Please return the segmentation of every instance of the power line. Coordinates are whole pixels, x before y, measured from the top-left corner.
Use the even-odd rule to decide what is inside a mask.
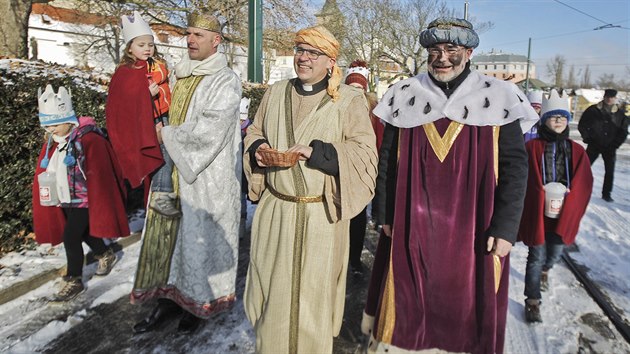
[[[566,36],[594,31],[607,28],[615,28],[630,29],[630,28],[620,26],[612,24],[609,24],[609,26],[601,26],[597,28],[593,29],[589,29],[576,31],[543,37],[536,37],[530,38],[533,40],[541,40],[559,37]],[[528,39],[521,40],[508,42],[497,44],[493,44],[489,46],[493,47],[497,47],[506,45],[510,45],[520,43],[528,42]],[[622,23],[627,21],[623,20],[616,23]]]
[[[556,2],[572,9],[578,12],[598,21],[604,23],[604,24],[605,25],[594,28],[594,30],[598,30],[610,28],[615,28],[630,29],[630,28],[624,27],[617,25],[613,25],[613,24],[595,17],[589,14],[569,5],[558,0],[553,0]]]
[[[603,23],[606,25],[609,25],[609,22],[602,20],[591,15],[576,8],[562,2],[558,0],[554,0],[554,1],[572,9],[591,18]]]

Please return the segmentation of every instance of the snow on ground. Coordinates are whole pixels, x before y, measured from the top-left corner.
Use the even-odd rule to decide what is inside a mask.
[[[511,258],[509,304],[505,353],[571,353],[584,352],[607,353],[630,353],[630,346],[620,335],[563,262],[555,266],[550,274],[550,290],[544,293],[542,309],[543,323],[529,324],[524,321],[524,281],[527,247],[520,243],[514,247]],[[59,280],[52,281],[14,300],[0,306],[0,353],[29,353],[44,350],[50,342],[86,319],[96,306],[115,302],[127,297],[132,285],[140,244],[136,243],[118,253],[119,261],[110,275],[103,277],[91,277],[95,270],[95,264],[86,267],[84,278],[88,287],[87,291],[70,304],[52,305],[44,300],[57,290]],[[613,193],[614,203],[606,203],[601,198],[603,163],[600,159],[593,166],[595,182],[591,203],[583,220],[577,239],[578,252],[572,252],[570,257],[589,269],[588,275],[600,286],[626,321],[630,322],[630,182],[630,144],[626,143],[619,152]],[[253,332],[244,315],[242,299],[239,299],[232,310],[220,319],[220,324],[208,325],[188,339],[180,339],[182,346],[178,349],[190,353],[207,353],[210,347],[212,352],[251,353],[255,347]],[[10,254],[0,260],[6,267],[0,275],[0,288],[15,281],[15,277],[26,276],[59,260],[64,251],[40,249],[22,254]],[[167,353],[178,350],[163,341],[147,352],[156,353]],[[250,226],[253,206],[251,206],[248,220]],[[121,347],[120,352],[129,352],[129,348]],[[349,301],[364,301],[364,299],[349,299]],[[346,322],[359,322],[352,318]],[[239,283],[242,288],[242,274]]]
[[[138,242],[117,254],[119,260],[109,276],[101,277],[93,276],[96,269],[96,262],[84,268],[84,282],[87,286],[86,292],[69,304],[48,304],[46,300],[61,287],[60,279],[52,280],[39,288],[0,306],[0,348],[0,352],[13,353],[31,353],[43,349],[47,343],[77,324],[85,317],[86,310],[104,302],[111,302],[128,295],[132,286],[135,267],[140,248]],[[23,334],[32,332],[36,328],[35,333],[22,340]]]

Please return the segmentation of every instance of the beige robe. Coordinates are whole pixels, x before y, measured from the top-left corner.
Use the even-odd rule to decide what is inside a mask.
[[[377,170],[377,157],[374,134],[363,93],[346,85],[339,87],[341,96],[335,103],[323,92],[310,96],[299,96],[289,81],[280,81],[267,90],[245,140],[245,150],[258,139],[266,139],[273,148],[283,151],[296,144],[308,145],[315,139],[332,143],[337,151],[339,163],[339,176],[330,176],[301,162],[292,168],[271,168],[261,169],[250,165],[249,154],[245,154],[244,165],[249,184],[249,197],[259,201],[252,227],[251,253],[244,300],[246,313],[255,330],[257,353],[321,353],[332,352],[332,340],[339,332],[342,321],[345,294],[349,236],[349,220],[361,211],[373,197]],[[299,203],[279,199],[267,189],[266,184],[286,196],[323,196],[323,202]]]

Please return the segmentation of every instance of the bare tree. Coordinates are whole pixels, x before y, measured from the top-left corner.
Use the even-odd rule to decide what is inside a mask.
[[[74,25],[73,31],[78,34],[73,36],[76,41],[73,51],[74,56],[83,58],[81,65],[88,66],[87,57],[92,59],[92,65],[100,67],[119,64],[124,45],[120,25],[120,20],[121,16],[130,14],[134,10],[139,10],[138,6],[134,3],[84,0],[73,0],[73,8],[75,9],[77,18],[82,16],[90,16],[90,14],[99,14],[90,26],[80,25]],[[82,23],[77,19],[75,23]]]
[[[373,77],[381,75],[381,68],[379,65],[379,59],[385,47],[382,39],[380,35],[384,30],[385,21],[381,20],[388,9],[391,1],[387,0],[375,0],[371,1],[355,0],[346,0],[341,5],[342,10],[345,15],[345,23],[346,35],[340,39],[342,46],[344,59],[348,62],[358,59],[366,61],[372,73],[371,78],[372,79],[371,86],[374,86]]]
[[[615,76],[612,74],[602,74],[598,79],[596,84],[599,88],[604,89],[612,88],[613,89],[618,89],[622,88],[620,86],[615,79]]]
[[[557,55],[547,63],[547,70],[548,74],[554,78],[554,83],[555,87],[559,88],[563,87],[563,83],[564,67],[566,63],[566,59],[561,55]]]
[[[0,0],[0,13],[3,13],[0,23],[0,56],[8,56],[20,58],[28,58],[28,23],[32,5],[34,3],[47,3],[53,0]]]
[[[592,88],[591,77],[590,67],[587,65],[585,69],[584,73],[582,77],[581,87],[584,88]]]
[[[442,0],[411,0],[407,1],[391,0],[376,0],[363,2],[356,0],[346,0],[343,6],[347,19],[346,27],[348,32],[344,42],[349,48],[348,54],[353,54],[363,58],[372,65],[376,61],[389,61],[401,67],[400,73],[389,80],[394,80],[398,76],[414,76],[421,72],[426,66],[426,51],[420,44],[420,34],[433,19],[442,16],[456,17],[457,11],[448,7],[446,2]],[[472,18],[477,33],[481,33],[493,27],[491,22],[479,23]]]
[[[575,74],[575,66],[573,65],[571,65],[569,69],[569,72],[567,80],[567,88],[575,89],[578,88],[578,87]]]

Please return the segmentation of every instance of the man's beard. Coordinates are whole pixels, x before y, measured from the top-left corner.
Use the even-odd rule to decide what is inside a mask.
[[[457,77],[464,71],[465,65],[461,65],[464,59],[463,55],[455,55],[457,56],[450,57],[447,61],[447,66],[451,66],[451,71],[444,73],[439,73],[435,72],[433,64],[435,60],[428,65],[428,72],[437,80],[441,82],[449,82]],[[440,63],[435,63],[438,65]]]

